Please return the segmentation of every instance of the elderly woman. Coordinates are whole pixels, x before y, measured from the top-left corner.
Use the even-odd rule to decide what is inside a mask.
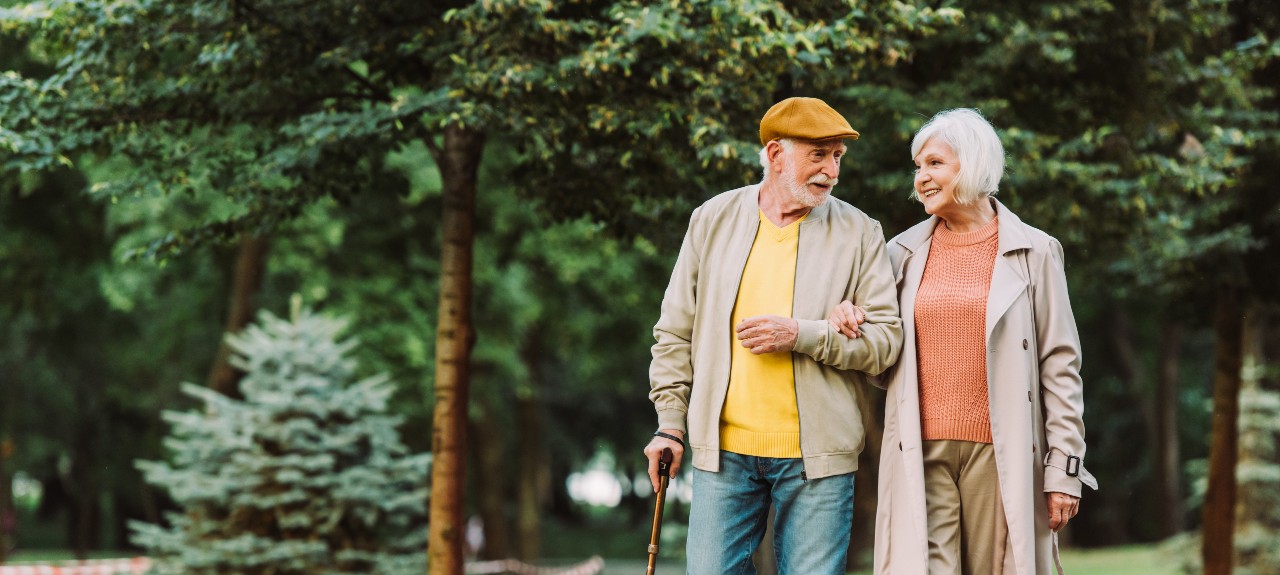
[[[940,112],[918,131],[911,145],[916,170],[913,193],[930,217],[889,241],[888,249],[897,284],[906,341],[898,365],[883,376],[888,392],[880,468],[874,569],[880,574],[1047,574],[1059,563],[1056,532],[1077,514],[1082,485],[1098,486],[1082,463],[1085,452],[1079,339],[1068,296],[1061,245],[1054,238],[1026,224],[994,198],[1004,167],[1004,152],[993,127],[975,110],[959,109]],[[828,319],[834,327],[854,338],[863,310],[843,301]]]

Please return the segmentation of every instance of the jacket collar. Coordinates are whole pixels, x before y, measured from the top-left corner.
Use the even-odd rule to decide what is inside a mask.
[[[756,183],[742,188],[742,192],[738,199],[740,217],[756,220],[759,216],[759,200],[760,184]],[[812,209],[801,225],[824,220],[830,211],[832,202],[837,200],[834,196],[829,196],[826,201]]]
[[[1033,247],[1021,219],[996,199],[990,198],[996,210],[998,221],[998,254],[1005,255],[1015,250],[1026,249]],[[898,244],[909,252],[914,253],[928,246],[933,234],[934,229],[939,222],[939,218],[931,215],[927,220],[920,222],[898,236],[893,241]]]

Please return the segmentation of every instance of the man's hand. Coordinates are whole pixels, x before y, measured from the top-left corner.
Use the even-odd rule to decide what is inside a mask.
[[[832,311],[828,318],[829,324],[840,333],[850,338],[856,338],[861,335],[859,325],[865,322],[866,318],[865,312],[861,307],[853,305],[851,301],[846,300],[841,302]]]
[[[659,479],[658,475],[659,463],[663,449],[670,449],[673,455],[673,459],[669,469],[671,477],[675,477],[681,463],[684,447],[682,443],[662,437],[655,436],[644,449],[644,453],[648,461],[648,473],[654,492],[658,492],[659,484]],[[662,429],[661,431],[683,439],[684,435],[681,431],[672,429]]]
[[[772,315],[764,315],[746,318],[736,326],[736,334],[743,347],[757,355],[776,352],[793,350],[798,336],[799,324],[795,319]]]
[[[1050,529],[1056,532],[1067,524],[1069,520],[1078,514],[1080,498],[1068,494],[1057,492],[1046,493]]]

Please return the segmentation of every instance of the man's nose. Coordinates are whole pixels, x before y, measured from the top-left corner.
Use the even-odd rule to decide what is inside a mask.
[[[840,166],[840,160],[832,155],[824,163],[822,167],[822,173],[829,178],[836,178],[839,176]]]

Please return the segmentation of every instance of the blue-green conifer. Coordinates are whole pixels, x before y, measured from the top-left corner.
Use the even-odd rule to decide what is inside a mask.
[[[299,310],[290,321],[263,312],[257,323],[227,339],[235,353],[234,364],[246,373],[240,385],[244,400],[233,399],[198,385],[183,385],[184,392],[204,403],[201,410],[164,413],[173,430],[164,443],[171,456],[167,462],[138,462],[148,482],[167,490],[181,511],[168,514],[168,526],[133,522],[134,540],[157,560],[157,572],[188,575],[311,575],[424,573],[430,454],[409,455],[398,434],[399,418],[387,414],[387,402],[395,389],[384,375],[356,381],[356,361],[349,356],[357,341],[339,339],[346,322]]]

